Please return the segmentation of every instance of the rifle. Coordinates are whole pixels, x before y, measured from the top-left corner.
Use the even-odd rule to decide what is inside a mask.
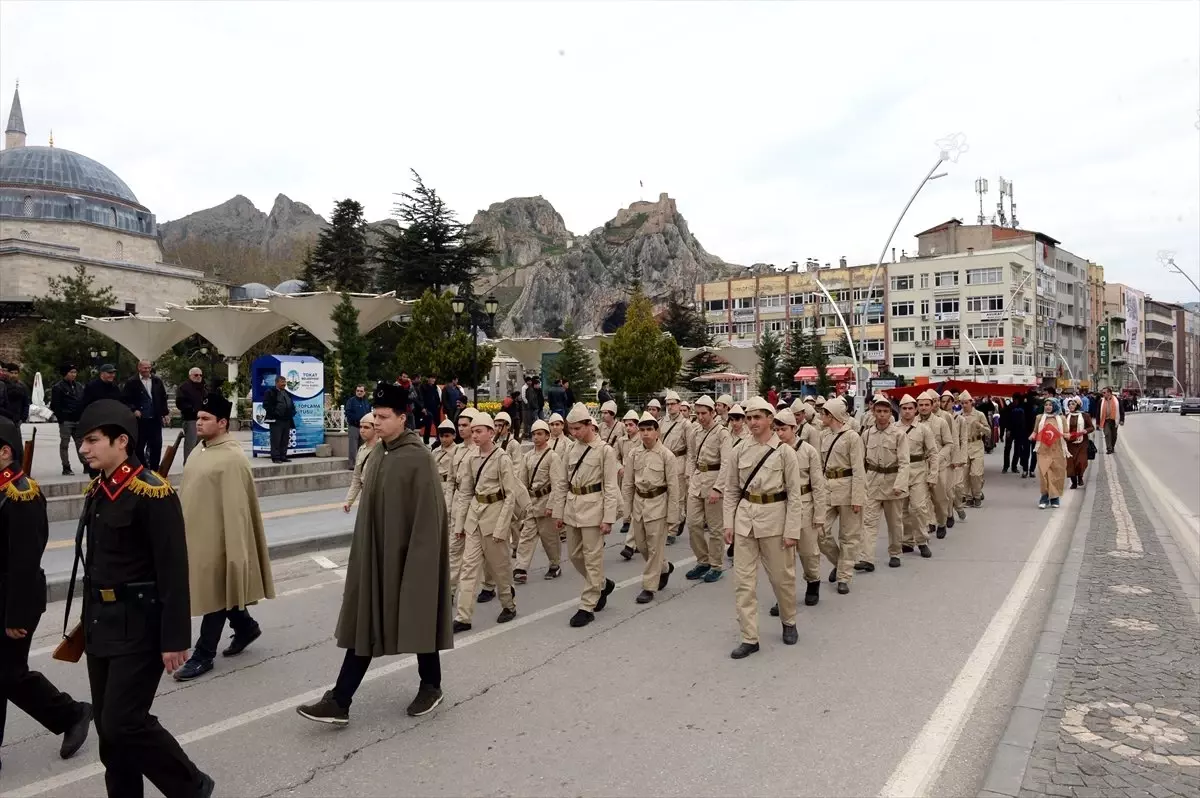
[[[165,479],[172,465],[180,444],[184,437],[184,432],[180,430],[174,443],[169,446],[161,460],[160,464],[159,473]]]
[[[36,427],[32,433],[30,440],[24,443],[22,458],[22,472],[27,475],[31,474],[37,431]]]

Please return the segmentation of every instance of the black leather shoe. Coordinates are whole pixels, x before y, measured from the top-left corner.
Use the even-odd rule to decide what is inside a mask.
[[[80,701],[80,710],[78,718],[64,734],[60,749],[60,758],[69,759],[81,748],[88,736],[93,714],[92,704]]]
[[[795,625],[782,624],[782,640],[785,645],[795,645],[798,641],[798,633]]]
[[[659,586],[658,587],[659,591],[663,590],[667,586],[670,576],[675,569],[674,563],[668,562],[668,570],[666,573],[660,574]]]
[[[489,590],[481,590],[477,597],[477,603],[486,603],[495,599],[496,595],[495,591]]]
[[[643,589],[638,595],[635,600],[637,604],[647,604],[654,600],[654,593],[655,592]]]
[[[814,606],[818,604],[820,599],[820,581],[807,582],[804,604],[807,606]]]
[[[936,528],[936,537],[939,539],[944,539],[947,534],[947,528],[944,526],[940,526]]]
[[[731,658],[736,659],[743,659],[750,655],[759,651],[759,644],[750,644],[742,642],[730,654]]]
[[[454,620],[452,630],[455,634],[471,630],[473,625],[469,622],[465,622]]]
[[[889,567],[894,568],[901,567],[902,563],[899,557],[891,557],[889,560]]]
[[[497,618],[497,623],[505,623],[509,622],[515,618],[517,614],[515,606],[512,608],[504,608]]]
[[[912,553],[914,550],[914,546],[907,544],[902,544],[902,553]]]
[[[621,557],[627,561],[631,560],[636,552],[636,550],[628,546],[624,546],[620,553]]]
[[[932,553],[928,545],[922,544],[918,547],[922,558],[932,558]]]
[[[863,561],[860,561],[854,565],[854,570],[872,573],[875,569],[875,564]]]
[[[707,564],[697,564],[684,575],[687,580],[699,580],[712,568]]]
[[[201,783],[197,793],[198,798],[211,798],[215,791],[215,781],[207,774],[201,773]]]
[[[214,666],[212,660],[202,660],[190,659],[180,668],[174,672],[173,677],[176,681],[182,682],[192,680],[212,670]]]
[[[837,568],[832,569],[829,575],[828,580],[831,584],[837,581]]]
[[[615,589],[615,582],[610,579],[605,579],[605,586],[595,608],[596,612],[602,611],[606,606],[608,597]]]
[[[932,535],[935,533],[936,527],[934,524],[929,524],[927,530],[927,534]]]
[[[769,611],[769,615],[772,617],[779,617],[780,613],[778,603],[774,604]]]
[[[239,635],[235,634],[232,638],[229,646],[222,651],[222,656],[230,657],[235,656],[243,652],[247,647],[261,636],[261,628],[255,628],[254,631],[247,635]]]
[[[543,578],[546,580],[557,579],[561,574],[561,567],[559,566],[553,565],[548,567],[547,571]]]
[[[850,592],[849,584],[845,582],[839,582],[837,585],[837,593],[844,595]]]
[[[946,528],[952,528],[955,524],[955,519],[952,513],[946,520]]]
[[[576,628],[584,627],[593,621],[595,617],[594,613],[581,609],[572,616],[569,622],[569,626]]]

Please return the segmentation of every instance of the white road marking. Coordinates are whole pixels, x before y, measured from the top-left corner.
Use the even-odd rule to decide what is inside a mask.
[[[1143,552],[1143,546],[1128,508],[1117,473],[1117,463],[1110,460],[1105,469],[1108,486],[1110,491],[1111,505],[1116,524],[1116,556],[1123,556],[1127,559],[1139,559]]]
[[[327,557],[322,555],[311,555],[310,558],[311,559],[322,568],[328,570],[333,570],[338,568],[338,565]]]
[[[1155,508],[1163,517],[1184,554],[1195,575],[1200,576],[1200,518],[1186,507],[1169,488],[1153,477],[1153,473],[1136,454],[1127,443],[1121,452],[1138,476],[1141,484],[1154,500]]]
[[[1053,515],[1004,601],[998,609],[946,694],[880,792],[881,798],[907,798],[928,793],[958,740],[963,725],[973,709],[980,690],[995,666],[1047,562],[1048,555],[1055,547],[1063,531],[1069,513],[1062,512]],[[1078,494],[1069,494],[1065,499],[1064,509],[1078,499]]]
[[[177,736],[178,742],[184,746],[210,738],[247,725],[276,714],[294,709],[297,705],[314,701],[322,697],[328,687],[321,687],[199,728]],[[23,798],[47,793],[61,794],[67,786],[104,773],[103,764],[96,762],[0,794],[0,798]],[[580,600],[576,597],[528,615],[522,616],[507,624],[501,625],[455,640],[455,648],[441,653],[445,656],[578,606]],[[368,671],[363,681],[371,681],[395,674],[416,664],[416,657],[410,655]],[[641,573],[615,584],[618,590],[642,583]],[[695,563],[695,556],[675,562],[676,571]]]

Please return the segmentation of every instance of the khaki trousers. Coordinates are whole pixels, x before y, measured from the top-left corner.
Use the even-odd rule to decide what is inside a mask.
[[[498,538],[481,530],[477,529],[466,533],[459,592],[457,598],[456,620],[471,623],[476,600],[476,586],[483,574],[485,563],[496,577],[499,601],[504,608],[514,608],[512,575],[510,568],[510,547],[506,537]]]
[[[687,496],[689,485],[689,480],[683,473],[682,463],[686,461],[687,457],[686,452],[682,455],[675,455],[680,464],[678,477],[679,489],[679,495],[685,498],[679,502],[679,518],[674,521],[675,525],[680,527],[684,524],[688,517]]]
[[[687,523],[691,546],[698,565],[708,565],[713,569],[719,570],[723,568],[725,547],[723,535],[723,511],[721,503],[709,503],[706,497],[687,495]]]
[[[604,552],[604,537],[599,526],[593,527],[578,527],[566,525],[568,555],[572,564],[584,580],[584,588],[581,594],[580,609],[593,613],[605,585],[603,556]]]
[[[965,495],[967,465],[964,464],[959,467],[954,469],[952,474],[953,482],[952,502],[954,509],[959,510],[965,507],[964,499]]]
[[[903,543],[912,546],[928,543],[928,525],[933,522],[933,513],[930,500],[931,486],[926,482],[927,474],[919,474],[909,486],[909,495],[905,503],[903,518]],[[937,525],[945,522],[941,520]]]
[[[984,463],[983,456],[969,458],[967,466],[965,466],[966,495],[977,500],[983,493],[984,475]]]
[[[555,566],[561,565],[561,544],[559,532],[555,527],[556,523],[552,517],[534,516],[531,512],[524,521],[518,548],[515,569],[529,571],[536,544],[539,538],[550,565]]]
[[[939,473],[938,479],[932,490],[932,499],[933,513],[936,518],[935,526],[944,526],[952,511],[950,504],[949,495],[951,478],[950,467],[946,464]]]
[[[782,623],[786,625],[795,625],[797,616],[796,599],[795,554],[783,545],[784,537],[780,535],[760,539],[752,536],[735,535],[734,552],[735,603],[743,642],[750,644],[759,643],[757,589],[758,567],[761,562],[777,599]]]
[[[806,526],[801,529],[801,537],[796,548],[797,554],[801,564],[803,577],[806,582],[819,582],[821,578],[820,573],[820,560],[821,552],[815,523]]]
[[[851,506],[847,505],[829,506],[824,527],[818,539],[819,550],[837,568],[837,581],[850,583],[855,573],[853,569],[861,542],[863,521],[861,513],[854,513]],[[836,540],[833,531],[836,520],[838,528]]]
[[[858,558],[859,561],[874,564],[879,522],[881,515],[885,518],[888,531],[888,556],[899,556],[904,532],[903,523],[904,498],[881,500],[874,499],[868,496],[862,510],[864,528],[863,541]]]
[[[666,517],[647,522],[636,518],[631,521],[631,531],[637,543],[636,549],[643,554],[645,565],[642,580],[643,589],[653,592],[658,592],[660,575],[669,571],[665,556],[665,543],[667,531],[667,521]]]
[[[461,539],[451,533],[449,552],[450,556],[450,575],[452,591],[456,590],[461,577],[464,551],[466,542],[465,537]],[[484,581],[482,589],[492,591],[496,590],[496,581],[491,568],[485,559],[484,566]]]

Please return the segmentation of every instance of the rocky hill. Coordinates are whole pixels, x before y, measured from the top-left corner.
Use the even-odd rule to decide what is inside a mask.
[[[218,206],[196,212],[177,220],[161,223],[159,227],[164,249],[174,249],[189,241],[201,240],[207,243],[225,243],[243,247],[257,248],[265,255],[291,250],[297,241],[312,242],[326,225],[327,221],[305,204],[296,202],[281,193],[276,198],[270,212],[266,213],[256,208],[248,198],[238,195]]]
[[[541,197],[509,199],[476,214],[470,227],[492,239],[499,253],[481,283],[485,285],[508,283],[521,291],[505,314],[501,329],[504,334],[526,336],[557,332],[569,320],[580,334],[610,331],[621,322],[633,279],[640,279],[648,296],[661,302],[674,293],[690,299],[697,283],[721,279],[740,269],[707,252],[693,235],[673,199],[663,193],[656,202],[637,202],[619,212],[611,221],[583,236],[572,235],[551,204]]]

